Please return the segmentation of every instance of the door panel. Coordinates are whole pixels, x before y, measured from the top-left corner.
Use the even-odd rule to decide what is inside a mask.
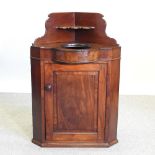
[[[56,141],[62,140],[67,141],[95,141],[99,140],[102,141],[104,136],[104,127],[105,97],[106,87],[105,83],[106,67],[103,65],[98,64],[68,65],[50,64],[45,65],[45,84],[52,84],[52,91],[45,91],[45,102],[46,124],[46,139]]]
[[[62,72],[56,71],[53,75],[54,79],[54,83],[55,89],[54,88],[55,99],[54,106],[56,106],[56,114],[55,119],[54,131],[91,131],[96,131],[97,127],[97,104],[98,76],[98,72],[90,72],[66,71]]]

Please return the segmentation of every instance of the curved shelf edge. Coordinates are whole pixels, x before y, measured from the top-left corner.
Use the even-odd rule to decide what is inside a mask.
[[[76,30],[80,29],[87,30],[95,29],[95,27],[91,26],[57,26],[54,28],[58,29],[62,29],[63,30],[67,29]]]

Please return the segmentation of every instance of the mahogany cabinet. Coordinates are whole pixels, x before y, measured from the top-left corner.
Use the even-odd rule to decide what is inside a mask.
[[[49,18],[46,22],[46,32],[44,36],[37,39],[31,47],[31,60],[32,94],[33,126],[33,138],[32,142],[38,145],[48,147],[107,147],[117,143],[117,129],[118,107],[120,59],[120,47],[114,39],[108,37],[104,32],[106,24],[102,17],[102,15],[97,13],[54,13],[49,15]]]

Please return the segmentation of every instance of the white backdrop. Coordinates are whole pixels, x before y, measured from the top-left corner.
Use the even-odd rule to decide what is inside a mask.
[[[111,37],[116,38],[118,42],[122,47],[121,73],[120,94],[147,95],[155,95],[155,19],[154,0],[107,0],[97,0],[93,1],[75,0],[27,0],[23,1],[19,0],[6,0],[0,3],[0,92],[31,92],[31,90],[29,48],[34,39],[44,34],[44,24],[48,14],[52,12],[66,12],[70,11],[77,12],[98,12],[104,14],[104,17],[107,22],[107,34]]]

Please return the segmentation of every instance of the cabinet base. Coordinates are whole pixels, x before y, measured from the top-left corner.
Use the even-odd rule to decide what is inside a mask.
[[[33,139],[32,140],[33,143],[38,145],[42,147],[109,147],[119,142],[117,141],[119,140],[114,140],[109,143],[103,143],[87,142],[40,142]]]

